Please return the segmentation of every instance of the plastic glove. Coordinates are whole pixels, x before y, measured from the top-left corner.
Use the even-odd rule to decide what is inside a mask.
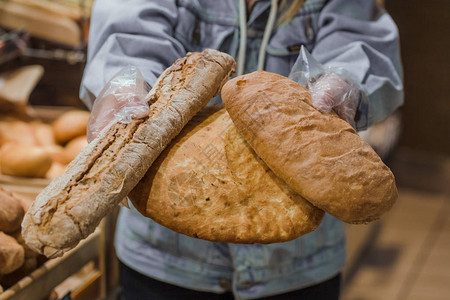
[[[129,123],[133,119],[143,118],[149,115],[149,105],[145,98],[151,87],[144,79],[140,71],[135,66],[129,66],[124,68],[109,81],[95,100],[87,126],[87,138],[89,143],[99,134],[101,130],[111,122],[116,122]],[[129,208],[128,203],[128,199],[125,197],[119,205]]]
[[[359,88],[350,80],[346,77],[332,72],[327,72],[311,84],[310,88],[312,99],[312,103],[315,108],[322,112],[327,113],[333,109],[339,117],[346,121],[353,127],[355,127],[355,116],[360,96]]]
[[[113,121],[118,121],[124,123],[129,123],[133,119],[145,118],[149,112],[149,104],[144,100],[151,87],[144,79],[140,71],[135,66],[128,66],[124,68],[109,81],[95,100],[87,126],[87,136],[88,142],[92,141],[106,125]]]
[[[355,81],[351,79],[350,75],[340,68],[325,68],[313,58],[311,54],[302,46],[299,57],[292,69],[289,78],[300,83],[311,91],[312,103],[315,108],[322,112],[327,113],[333,109],[337,114],[341,118],[348,122],[351,126],[355,127],[355,117],[359,102],[362,88]]]

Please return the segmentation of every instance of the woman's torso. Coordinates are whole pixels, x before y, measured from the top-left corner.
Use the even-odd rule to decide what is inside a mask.
[[[193,289],[220,292],[232,289],[236,296],[244,298],[280,293],[310,285],[331,277],[342,268],[345,258],[345,236],[343,223],[327,214],[320,227],[313,232],[290,242],[267,245],[243,245],[208,242],[178,234],[142,216],[135,210],[122,209],[119,220],[116,238],[116,246],[119,258],[129,266],[147,275],[164,281]],[[239,46],[239,34],[238,1],[178,0],[178,21],[173,33],[176,39],[181,42],[187,51],[200,51],[206,48],[218,49],[236,57]],[[287,76],[297,57],[301,44],[310,50],[314,47],[315,37],[320,10],[325,3],[325,0],[310,0],[305,3],[301,11],[297,13],[289,24],[277,28],[271,36],[267,48],[265,70]],[[256,70],[259,51],[269,12],[270,1],[262,0],[257,2],[248,18],[247,29],[248,34],[246,55],[245,74]],[[221,102],[220,98],[216,97],[211,103]]]

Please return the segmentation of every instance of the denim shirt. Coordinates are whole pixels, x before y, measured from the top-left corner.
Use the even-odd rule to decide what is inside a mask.
[[[246,245],[217,243],[191,238],[172,231],[141,215],[133,208],[121,210],[116,230],[116,250],[121,261],[139,272],[162,281],[201,291],[220,292],[232,290],[236,298],[250,299],[283,293],[315,284],[336,275],[343,267],[345,260],[345,244],[344,223],[326,214],[319,228],[311,233],[289,242],[266,245]],[[134,0],[130,1],[110,0],[97,0],[94,5],[89,42],[88,57],[80,94],[89,107],[108,80],[123,67],[129,64],[137,65],[147,81],[152,85],[160,74],[178,58],[190,51],[200,51],[206,48],[218,49],[236,57],[239,49],[239,0]],[[301,45],[305,46],[317,60],[326,66],[344,67],[361,84],[368,96],[368,103],[357,123],[357,127],[362,129],[381,120],[397,108],[403,102],[402,73],[399,55],[398,32],[395,23],[374,1],[362,0],[307,0],[301,9],[289,23],[275,28],[271,35],[266,52],[265,70],[287,76],[296,60]],[[260,0],[255,5],[247,23],[247,42],[245,72],[253,72],[256,68],[259,49],[269,13],[270,1]],[[215,97],[210,103],[220,103],[220,97]]]

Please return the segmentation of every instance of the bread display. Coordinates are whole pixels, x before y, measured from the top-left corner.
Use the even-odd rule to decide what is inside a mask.
[[[46,177],[52,179],[56,178],[64,174],[66,167],[67,166],[58,162],[53,162],[50,168],[46,174]]]
[[[0,187],[0,231],[4,232],[9,233],[19,230],[24,214],[24,209],[22,205],[21,201],[17,196],[6,190]]]
[[[34,200],[33,198],[27,197],[14,193],[13,194],[19,201],[21,205],[25,212],[28,210]]]
[[[0,154],[0,165],[1,173],[7,175],[26,177],[44,177],[47,172],[50,168],[52,164],[52,156],[42,147],[38,146],[26,145],[13,143],[9,143],[1,147]]]
[[[2,286],[3,285],[6,290],[28,275],[40,266],[37,258],[33,257],[35,258],[25,258],[23,264],[19,268],[12,272],[6,275],[2,278],[0,278],[0,282]]]
[[[240,136],[225,109],[207,108],[197,115],[193,119],[162,153],[129,196],[133,204],[142,214],[175,231],[193,237],[214,241],[237,243],[271,243],[291,240],[314,230],[320,223],[324,213],[310,204],[275,176]]]
[[[55,134],[51,125],[46,124],[39,122],[34,122],[30,124],[30,125],[33,131],[34,136],[36,141],[36,144],[40,146],[51,146],[56,144]]]
[[[54,162],[59,163],[65,165],[69,163],[70,161],[65,153],[65,147],[55,144],[51,145],[48,145],[43,147],[47,153],[49,153],[52,159],[53,164]]]
[[[369,145],[360,138],[352,127],[333,113],[321,113],[312,106],[310,92],[299,84],[283,76],[262,71],[238,77],[230,81],[223,87],[222,96],[226,108],[239,131],[261,159],[282,179],[294,190],[317,207],[348,223],[366,223],[377,219],[393,205],[397,198],[397,190],[393,174]]]
[[[21,233],[20,225],[25,212],[33,200],[19,194],[13,193],[0,187],[0,285],[7,289],[29,274],[45,261],[42,256],[35,252],[26,245]]]
[[[83,148],[87,146],[87,139],[86,135],[84,135],[75,138],[69,141],[66,145],[64,149],[64,153],[63,153],[65,161],[66,164],[73,160]]]
[[[52,126],[35,119],[30,122],[20,121],[12,117],[8,118],[2,118],[0,122],[0,173],[9,176],[33,178],[47,178],[52,179],[62,174],[67,164],[74,159],[81,149],[87,145],[86,136],[87,116],[89,113],[75,110],[64,113],[54,124],[59,124],[59,126]],[[85,128],[74,134],[72,130],[71,136],[76,136],[69,140],[64,139],[64,143],[58,144],[55,137],[56,131],[64,127],[61,120],[72,121],[76,120],[75,128]],[[51,158],[50,166],[48,156],[52,157]],[[2,163],[2,156],[5,156]]]
[[[86,135],[87,125],[90,113],[85,111],[81,111],[73,110],[75,111],[70,111],[63,114],[54,121],[53,126],[54,131],[56,140],[60,143],[65,143],[72,139],[82,135]]]
[[[92,233],[102,218],[114,208],[131,190],[143,176],[155,159],[184,126],[211,98],[217,94],[235,67],[235,63],[231,56],[215,50],[207,49],[200,53],[190,53],[185,57],[178,60],[161,75],[148,95],[147,100],[151,105],[148,117],[125,124],[118,122],[113,122],[103,129],[97,138],[88,145],[67,168],[64,174],[54,180],[40,193],[27,213],[22,224],[22,235],[30,248],[49,257],[57,257],[77,245],[79,241]]]
[[[1,232],[0,233],[0,274],[8,274],[18,269],[23,265],[24,261],[24,250],[22,246],[12,237]]]
[[[18,143],[26,145],[36,145],[36,139],[32,127],[27,123],[22,121],[16,120],[10,121],[0,121],[0,146],[11,142]]]

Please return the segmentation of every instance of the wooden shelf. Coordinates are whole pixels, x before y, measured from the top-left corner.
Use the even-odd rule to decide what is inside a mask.
[[[28,276],[22,279],[10,288],[0,295],[0,300],[18,300],[41,299],[47,297],[54,288],[66,279],[77,272],[85,265],[92,261],[96,261],[98,266],[103,264],[98,262],[103,257],[101,244],[103,239],[102,236],[102,231],[99,226],[94,233],[80,243],[77,247],[70,251],[60,258],[50,260],[34,271]],[[89,282],[97,284],[104,279],[104,270],[98,270],[95,274],[94,278]],[[80,287],[78,294],[90,286],[85,284],[87,287]]]

